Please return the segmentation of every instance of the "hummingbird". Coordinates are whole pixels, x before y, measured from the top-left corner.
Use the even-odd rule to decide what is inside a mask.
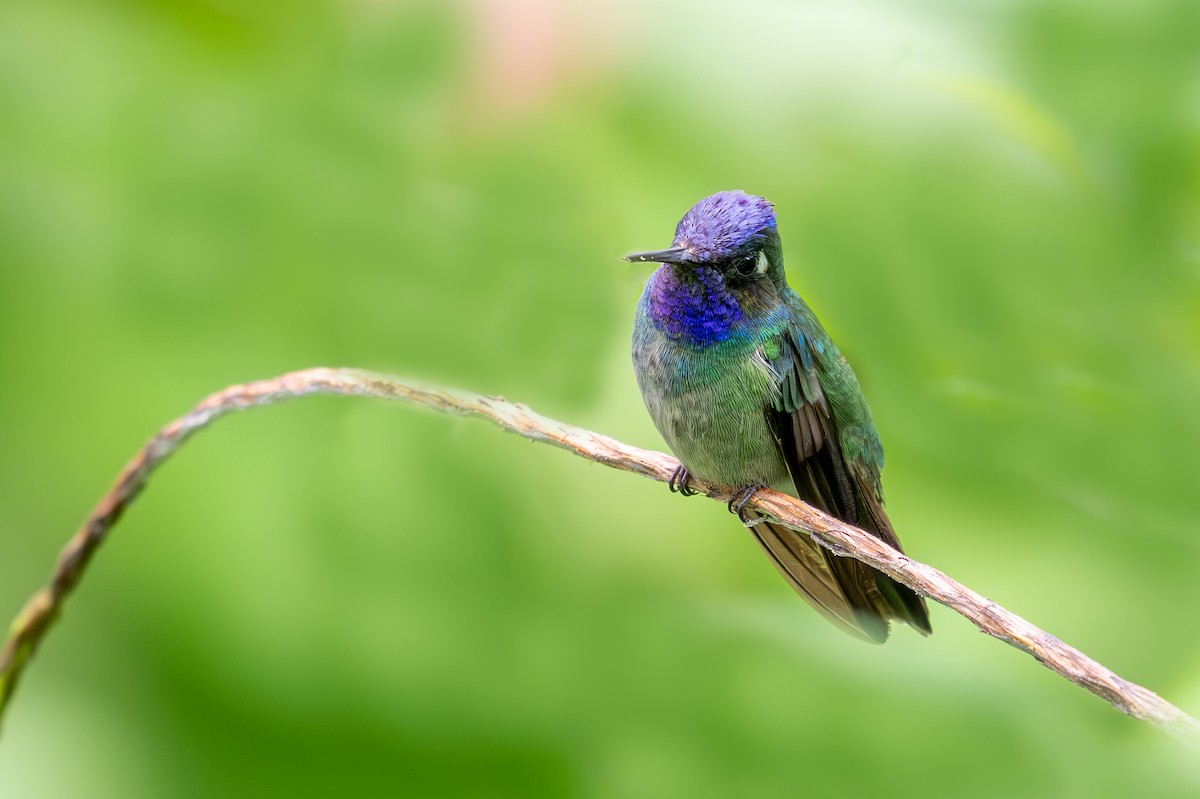
[[[681,463],[668,486],[687,497],[692,476],[735,492],[730,504],[794,590],[837,627],[865,641],[886,642],[892,618],[906,623],[927,636],[931,630],[925,601],[909,588],[855,559],[837,556],[802,533],[763,520],[743,508],[757,490],[770,486],[869,532],[898,550],[902,549],[884,509],[881,475],[884,459],[881,441],[854,371],[810,309],[786,281],[781,241],[772,202],[734,189],[700,199],[679,221],[671,248],[628,255],[625,260],[661,264],[648,281],[637,307],[632,344],[633,363],[643,400],[659,432]]]

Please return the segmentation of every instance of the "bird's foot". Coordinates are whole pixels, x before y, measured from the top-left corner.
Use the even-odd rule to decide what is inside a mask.
[[[674,472],[668,483],[669,490],[673,493],[679,493],[685,497],[689,497],[699,493],[688,485],[691,475],[685,466],[681,465]]]
[[[744,522],[748,521],[744,511],[745,507],[758,491],[766,487],[764,484],[756,483],[744,486],[734,493],[727,505],[730,512],[735,514]]]

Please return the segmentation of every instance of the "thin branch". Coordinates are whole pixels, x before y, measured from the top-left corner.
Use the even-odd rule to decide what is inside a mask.
[[[510,403],[500,398],[415,384],[367,371],[315,368],[245,385],[232,386],[208,397],[183,417],[165,426],[122,471],[116,482],[61,553],[50,583],[32,596],[15,619],[0,654],[0,719],[23,671],[83,574],[91,559],[125,509],[140,494],[151,474],[194,433],[230,412],[316,394],[360,395],[407,402],[449,413],[484,416],[501,427],[532,440],[552,444],[587,459],[666,483],[680,463],[666,454],[632,447],[603,435],[541,416],[523,405]],[[1116,709],[1192,742],[1200,742],[1200,723],[1147,689],[1127,681],[1084,654],[931,567],[908,558],[862,530],[843,523],[787,495],[763,489],[746,506],[775,521],[808,533],[837,555],[854,557],[880,570],[922,594],[960,613],[984,632],[1026,652],[1048,668],[1111,703]],[[731,495],[722,488],[693,480],[692,487],[725,502]]]

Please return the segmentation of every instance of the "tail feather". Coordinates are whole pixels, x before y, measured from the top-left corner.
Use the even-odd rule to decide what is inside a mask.
[[[796,592],[833,624],[849,634],[868,642],[884,643],[888,636],[888,619],[896,614],[890,612],[890,605],[876,587],[875,571],[853,559],[837,557],[803,533],[764,521],[759,521],[748,528],[755,538]]]

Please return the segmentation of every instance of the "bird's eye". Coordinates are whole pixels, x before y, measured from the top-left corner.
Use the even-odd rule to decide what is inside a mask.
[[[745,256],[737,260],[734,264],[734,271],[741,277],[750,277],[765,273],[768,265],[766,254],[760,250],[758,253]]]

